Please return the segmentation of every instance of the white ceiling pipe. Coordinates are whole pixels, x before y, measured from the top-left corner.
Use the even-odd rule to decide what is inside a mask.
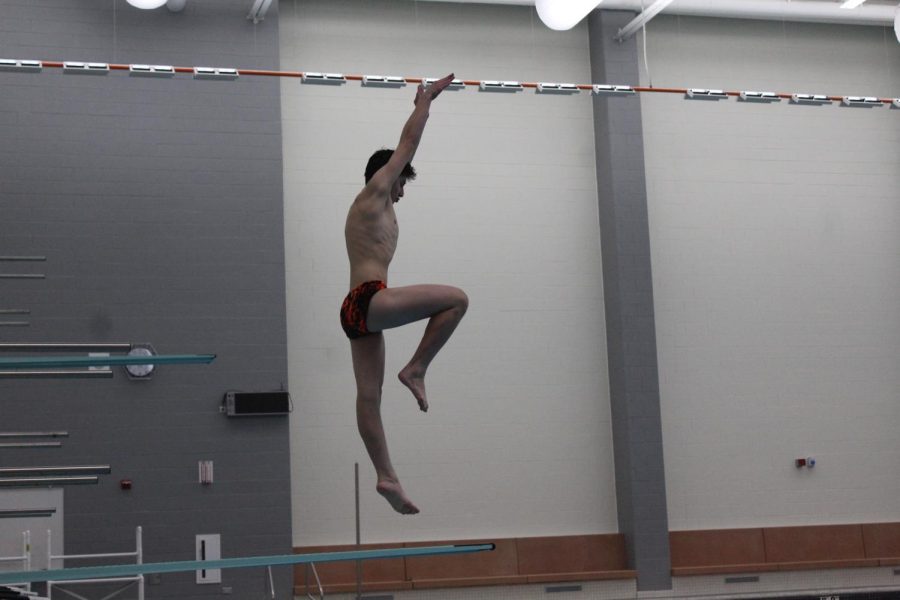
[[[839,3],[826,1],[748,0],[677,0],[664,10],[663,14],[768,20],[888,26],[892,23],[895,7],[888,5],[877,5],[868,3],[853,10],[841,9]],[[606,0],[600,8],[641,11],[640,0]]]
[[[894,23],[894,28],[895,32],[898,42],[900,42],[900,6],[899,4],[895,14]]]
[[[815,0],[677,0],[660,13],[666,15],[676,15],[787,21],[880,26],[893,27],[896,9],[896,4],[875,4],[871,1],[853,10],[840,9],[840,3],[833,1]],[[626,10],[638,13],[642,11],[642,0],[603,0],[597,8],[612,10]],[[456,3],[519,5],[535,6],[535,0],[455,0]],[[643,0],[644,8],[653,3],[648,0]],[[419,1],[448,1],[446,0],[415,0]]]

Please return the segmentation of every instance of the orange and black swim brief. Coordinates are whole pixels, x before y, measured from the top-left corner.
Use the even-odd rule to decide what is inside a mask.
[[[376,280],[363,283],[350,291],[343,301],[340,313],[341,324],[348,339],[354,339],[373,333],[368,330],[366,321],[370,302],[373,296],[379,291],[387,287],[383,281]]]

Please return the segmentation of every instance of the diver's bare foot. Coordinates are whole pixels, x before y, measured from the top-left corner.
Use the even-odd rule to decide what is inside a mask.
[[[376,490],[383,496],[398,513],[403,514],[416,514],[420,512],[418,508],[408,499],[399,483],[395,481],[382,480],[377,483]]]
[[[407,387],[411,390],[418,403],[420,408],[423,412],[427,412],[428,406],[424,382],[424,372],[420,372],[410,366],[406,366],[398,375],[399,380]]]

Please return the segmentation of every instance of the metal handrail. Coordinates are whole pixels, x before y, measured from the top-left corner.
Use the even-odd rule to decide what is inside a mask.
[[[47,466],[25,467],[12,467],[0,468],[0,477],[5,477],[50,476],[98,475],[111,473],[111,465],[72,465],[70,466]]]
[[[309,591],[309,573],[311,569],[315,578],[316,584],[319,591],[319,595],[318,600],[323,600],[325,596],[323,588],[315,567],[314,563],[307,563],[305,573],[305,581],[307,593],[307,597],[311,600],[317,600]]]
[[[127,352],[132,348],[132,344],[128,343],[0,343],[0,351],[9,352],[54,352],[58,351],[65,352]]]
[[[109,379],[113,378],[113,372],[110,370],[96,370],[84,369],[86,370],[36,371],[0,371],[0,379],[50,379],[69,378],[92,379]]]
[[[0,432],[0,438],[25,438],[48,437],[68,437],[69,433],[66,431],[53,431],[39,432],[36,431],[32,432]]]

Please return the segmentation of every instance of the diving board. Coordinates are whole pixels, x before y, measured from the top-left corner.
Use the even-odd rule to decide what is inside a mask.
[[[115,565],[31,571],[9,572],[0,572],[0,584],[62,580],[68,581],[134,575],[251,567],[287,565],[394,558],[470,553],[495,550],[495,544],[477,544],[381,549],[305,554],[262,556],[200,561],[186,561]]]
[[[68,357],[63,356],[49,357],[26,357],[0,358],[0,369],[31,369],[93,367],[131,365],[182,364],[209,364],[216,358],[216,354],[181,354],[175,355],[119,356],[90,356]]]

